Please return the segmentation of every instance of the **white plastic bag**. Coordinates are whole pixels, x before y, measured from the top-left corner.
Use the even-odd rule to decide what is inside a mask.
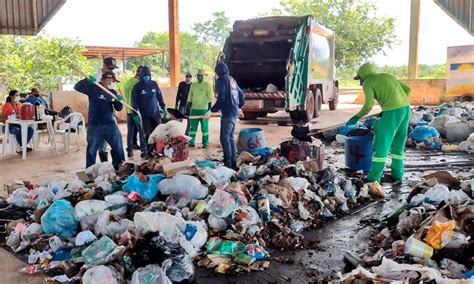
[[[210,172],[212,176],[216,179],[216,183],[214,183],[218,186],[226,186],[230,181],[231,177],[235,175],[236,173],[235,171],[227,167],[223,166],[220,166],[215,169],[211,169]]]
[[[162,270],[160,266],[156,264],[151,264],[144,267],[139,268],[132,274],[131,284],[170,284],[172,283],[166,275],[166,273]],[[98,283],[103,283],[101,282],[95,282]]]
[[[172,195],[178,197],[185,197],[191,199],[203,199],[207,197],[208,193],[208,188],[201,184],[200,180],[193,176],[184,174],[180,174],[170,178],[163,180],[158,183],[158,187],[162,195]]]
[[[98,283],[105,284],[119,284],[123,283],[123,278],[119,272],[113,267],[101,265],[90,268],[86,271],[82,277],[82,284],[94,284]]]
[[[128,199],[123,195],[119,193],[114,193],[116,194],[113,194],[105,196],[104,200],[110,204],[111,206],[121,204],[128,203]],[[118,215],[120,216],[125,214],[127,210],[127,206],[123,206],[110,212],[114,215]]]
[[[450,203],[454,205],[459,205],[464,203],[470,200],[470,197],[462,190],[452,190],[451,192],[450,190],[449,199]]]
[[[289,178],[285,178],[284,181],[288,182],[295,192],[304,192],[309,186],[310,185],[307,179],[299,177],[287,177]]]
[[[449,201],[450,197],[450,192],[448,188],[444,185],[440,184],[438,184],[426,191],[425,196],[425,202],[427,202],[433,204],[438,204],[442,202],[443,201]]]
[[[298,202],[298,206],[299,214],[301,219],[306,220],[311,218],[310,213],[305,207],[303,202],[301,201]]]
[[[77,203],[74,209],[75,209],[75,213],[78,218],[83,218],[81,217],[88,216],[103,213],[107,207],[111,206],[111,204],[105,201],[100,200],[96,200],[90,199],[92,200],[84,200]]]
[[[76,246],[80,246],[94,242],[97,238],[90,230],[86,230],[81,232],[76,236],[75,243]]]
[[[210,228],[215,229],[219,231],[222,231],[226,229],[227,228],[227,224],[225,220],[217,217],[212,214],[209,214],[208,221]]]
[[[413,196],[410,201],[409,205],[413,207],[420,205],[424,200],[425,199],[425,195],[423,194],[418,194],[414,196]]]
[[[106,174],[115,174],[115,171],[111,162],[101,162],[103,163],[98,163],[93,165],[89,167],[85,170],[87,174],[91,175],[94,179],[98,177],[99,176]]]
[[[182,217],[174,216],[165,212],[139,212],[134,215],[134,220],[135,226],[139,231],[143,233],[148,232],[160,232],[160,235],[164,237],[166,241],[174,243],[179,243],[179,238],[182,234],[178,227],[180,225],[183,229],[185,226],[185,221]]]
[[[216,190],[214,194],[211,199],[206,206],[206,210],[215,216],[221,218],[225,218],[231,214],[237,207],[237,203],[234,196],[230,193],[223,190]]]

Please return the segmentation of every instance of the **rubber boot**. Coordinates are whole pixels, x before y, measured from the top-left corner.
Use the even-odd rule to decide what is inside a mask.
[[[108,160],[108,152],[99,152],[99,157],[101,162],[107,162]]]

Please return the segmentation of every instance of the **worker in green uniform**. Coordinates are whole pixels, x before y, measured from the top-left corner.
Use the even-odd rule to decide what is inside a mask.
[[[374,128],[375,134],[373,148],[372,165],[366,179],[370,182],[380,182],[385,166],[389,151],[392,157],[391,172],[391,178],[395,181],[401,181],[404,173],[404,151],[411,114],[411,110],[408,97],[411,91],[410,87],[396,79],[393,75],[382,73],[377,73],[375,64],[365,63],[358,69],[355,80],[360,80],[365,96],[365,102],[361,110],[347,122],[348,125],[356,124],[358,120],[370,112],[374,104],[374,98],[378,102],[382,109],[381,117],[375,124]]]
[[[143,130],[139,121],[136,121],[138,117],[134,113],[129,107],[126,107],[127,117],[127,147],[126,149],[128,157],[133,157],[133,149],[141,149],[142,154],[146,152],[147,148],[147,145],[144,139],[144,135],[138,135]],[[134,77],[132,77],[125,82],[123,86],[124,95],[125,101],[128,105],[132,105],[132,92],[133,88],[140,80],[140,74],[143,67],[142,65],[138,66]],[[140,139],[140,145],[138,148],[137,135]]]
[[[190,116],[203,116],[207,114],[210,108],[212,100],[212,88],[210,84],[204,80],[204,71],[200,69],[197,74],[197,82],[193,83],[190,88],[188,97],[187,106],[190,111]],[[195,146],[195,141],[199,124],[201,124],[202,138],[203,147],[207,148],[209,144],[209,119],[200,118],[198,119],[190,119],[189,121],[190,125],[189,134],[192,138],[189,144],[190,148]]]

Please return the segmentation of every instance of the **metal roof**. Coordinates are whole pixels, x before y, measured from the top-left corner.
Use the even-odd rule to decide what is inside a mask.
[[[159,48],[138,48],[116,47],[90,46],[86,46],[87,50],[83,52],[83,56],[90,59],[94,58],[113,57],[117,59],[125,59],[136,58],[158,54],[163,53],[167,51],[167,49]]]
[[[467,31],[474,36],[474,0],[433,0],[439,6],[460,25]]]
[[[0,34],[25,35],[36,35],[47,23],[64,4],[67,0],[0,0]]]

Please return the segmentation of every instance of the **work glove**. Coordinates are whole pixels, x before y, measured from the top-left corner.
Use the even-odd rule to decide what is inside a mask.
[[[92,75],[88,75],[90,76],[86,79],[88,79],[88,83],[93,84],[95,84],[96,80],[97,81],[95,77]]]
[[[352,117],[351,117],[347,123],[346,125],[348,126],[356,124],[359,120],[360,118],[356,115]]]
[[[140,120],[138,115],[134,114],[136,115],[133,115],[133,119],[135,123],[135,124],[139,125],[140,124]]]
[[[121,101],[125,98],[121,95],[117,95],[116,97],[118,101]]]
[[[163,117],[167,118],[166,117],[168,116],[168,112],[166,106],[164,106],[163,109]]]

